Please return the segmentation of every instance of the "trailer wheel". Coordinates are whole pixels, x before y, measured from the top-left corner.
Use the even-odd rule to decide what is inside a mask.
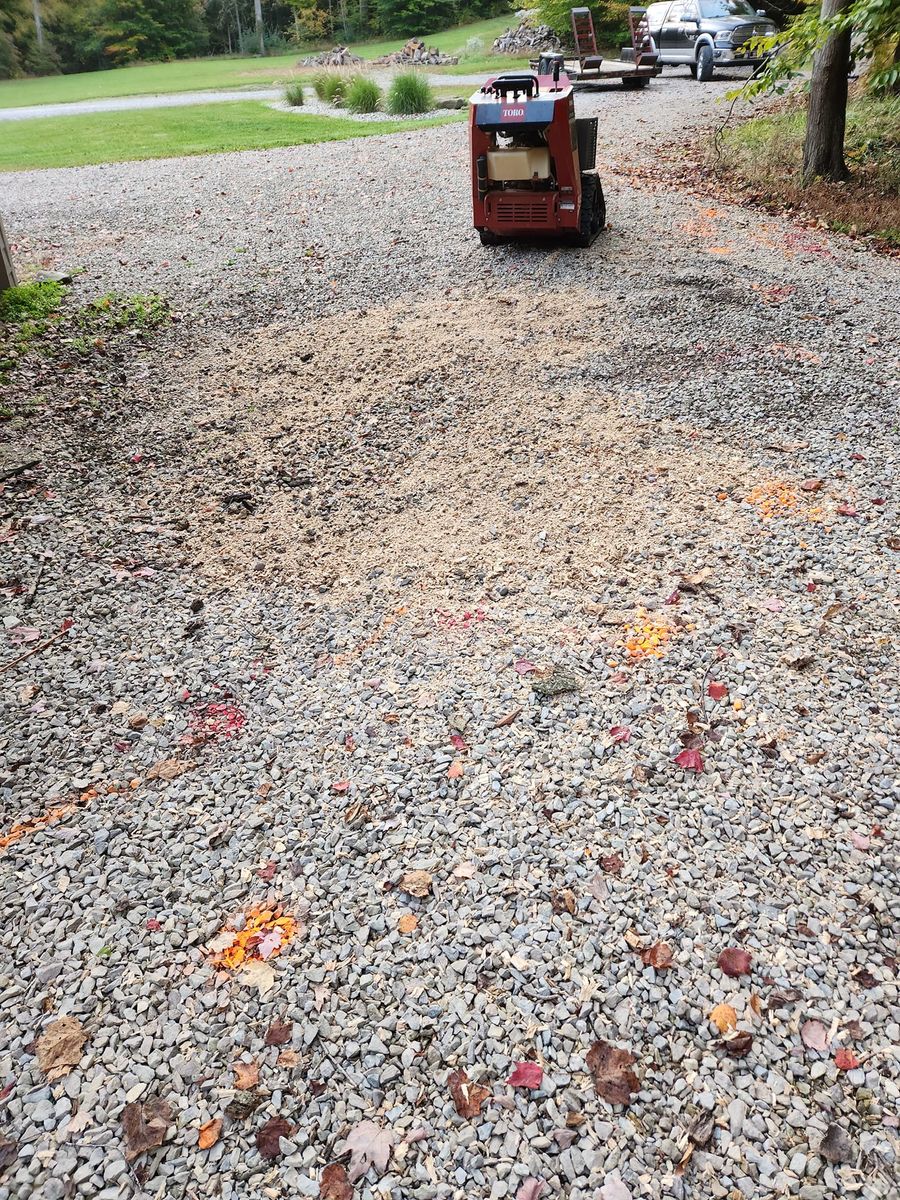
[[[496,246],[502,244],[503,240],[500,236],[488,230],[478,230],[480,240],[482,245],[489,246]]]
[[[714,61],[712,48],[708,44],[704,43],[700,48],[698,52],[696,67],[696,79],[701,82],[711,81],[713,74]]]
[[[635,90],[648,87],[650,81],[649,77],[623,77],[622,82],[624,87],[628,90]]]

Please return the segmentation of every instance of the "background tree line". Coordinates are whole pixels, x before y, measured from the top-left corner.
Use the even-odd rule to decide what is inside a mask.
[[[206,54],[259,52],[256,0],[0,0],[0,78],[14,78],[22,75],[95,70],[141,61],[160,61]],[[299,44],[315,41],[345,42],[382,34],[389,37],[424,34],[509,10],[509,0],[259,0],[266,49],[287,52]]]

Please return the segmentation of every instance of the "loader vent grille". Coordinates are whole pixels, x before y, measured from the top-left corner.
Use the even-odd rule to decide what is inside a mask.
[[[496,218],[499,223],[529,225],[549,224],[550,219],[550,207],[544,200],[513,199],[497,200],[496,207]]]

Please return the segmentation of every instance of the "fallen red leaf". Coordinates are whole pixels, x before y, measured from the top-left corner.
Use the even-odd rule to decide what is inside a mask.
[[[514,670],[521,675],[525,675],[536,671],[537,669],[534,663],[528,660],[518,660],[514,665]]]
[[[344,793],[348,791],[350,786],[350,783],[348,779],[340,779],[333,782],[331,786],[333,792],[340,793]]]
[[[839,515],[850,517],[856,517],[858,514],[856,509],[852,505],[844,503],[838,506],[837,511]]]
[[[664,603],[666,605],[675,605],[679,603],[681,597],[681,593],[677,587],[665,598]]]
[[[716,701],[721,700],[728,696],[729,689],[724,683],[713,681],[709,683],[707,690],[709,697]]]
[[[603,871],[616,875],[620,874],[624,866],[624,862],[618,854],[614,854],[600,858],[599,863]]]
[[[596,1093],[610,1103],[628,1105],[631,1101],[632,1095],[640,1091],[640,1082],[631,1067],[636,1060],[629,1051],[617,1048],[601,1039],[594,1043],[586,1056],[586,1064],[593,1077]]]
[[[802,491],[811,492],[815,492],[821,489],[822,485],[822,479],[810,478],[803,481],[800,486]]]
[[[146,921],[146,930],[153,932],[160,931],[162,927],[160,922],[156,919],[151,918]]]
[[[258,877],[269,882],[274,877],[277,867],[277,863],[274,861],[269,861],[265,867],[259,869],[257,872]]]
[[[458,751],[466,751],[468,748],[467,744],[461,735],[456,733],[451,735],[450,742],[454,749]]]
[[[751,972],[751,955],[745,950],[741,948],[727,948],[720,953],[717,960],[718,967],[729,977],[738,977]]]
[[[845,1048],[839,1048],[834,1055],[834,1060],[838,1069],[842,1071],[847,1071],[856,1069],[859,1065],[859,1061],[852,1050]]]
[[[484,1103],[491,1094],[490,1089],[479,1084],[471,1082],[464,1070],[450,1072],[447,1082],[449,1090],[458,1114],[463,1117],[470,1120],[478,1116]]]
[[[698,749],[683,749],[673,760],[675,764],[685,770],[693,771],[699,773],[703,773],[703,759]]]
[[[812,593],[816,591],[816,583],[813,581],[808,581],[806,585],[806,590],[808,593]]]
[[[538,1063],[531,1061],[522,1061],[517,1063],[506,1082],[509,1086],[537,1089],[541,1086],[543,1075],[543,1069]]]
[[[861,462],[866,461],[865,456],[857,452],[850,453],[851,460]]]
[[[609,733],[614,743],[619,744],[626,744],[631,740],[632,732],[630,728],[620,725],[616,725],[610,728]]]

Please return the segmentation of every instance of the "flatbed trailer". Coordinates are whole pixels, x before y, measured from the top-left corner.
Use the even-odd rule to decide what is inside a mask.
[[[661,73],[661,68],[657,66],[638,65],[634,62],[619,59],[613,60],[603,60],[597,67],[582,69],[577,59],[571,60],[565,59],[563,68],[576,90],[620,79],[625,87],[646,87],[652,78]]]
[[[598,52],[591,14],[589,8],[572,8],[571,17],[575,56],[567,56],[559,52],[545,52],[530,63],[531,69],[540,75],[552,74],[555,62],[564,71],[573,87],[582,89],[620,79],[626,88],[642,88],[647,86],[652,78],[661,72],[657,50],[650,33],[645,7],[632,6],[629,10],[629,24],[632,43],[628,59],[605,60]]]

